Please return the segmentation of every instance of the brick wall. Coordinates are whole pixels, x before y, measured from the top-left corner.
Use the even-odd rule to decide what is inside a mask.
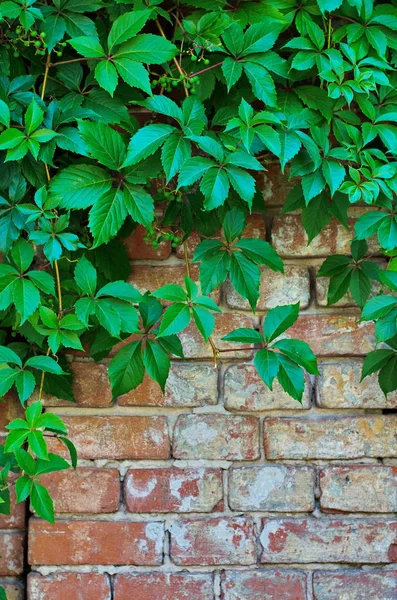
[[[397,407],[397,394],[385,400],[374,377],[359,384],[361,360],[374,344],[371,325],[362,323],[349,297],[326,309],[326,281],[315,280],[316,271],[326,255],[349,250],[349,233],[333,222],[309,247],[298,215],[278,215],[289,185],[272,165],[262,187],[270,210],[264,215],[251,216],[246,235],[270,239],[287,264],[285,277],[264,270],[258,312],[254,316],[245,302],[226,284],[213,297],[223,308],[214,337],[221,348],[228,345],[219,338],[237,326],[259,326],[267,308],[300,300],[303,311],[291,334],[309,342],[320,360],[321,377],[308,381],[302,405],[289,398],[277,385],[271,393],[258,379],[246,353],[230,352],[217,371],[211,363],[211,352],[193,329],[182,334],[188,361],[175,361],[164,397],[150,379],[113,403],[106,375],[106,360],[96,366],[80,355],[73,358],[77,405],[46,398],[47,405],[64,417],[81,458],[77,472],[49,474],[45,481],[54,496],[58,518],[52,526],[32,516],[29,521],[28,561],[28,600],[354,600],[397,600],[397,416],[390,410]],[[142,290],[171,282],[182,282],[185,270],[182,254],[164,243],[155,251],[144,243],[139,229],[125,242],[132,261],[131,280]],[[0,576],[20,575],[23,563],[23,512],[0,525],[9,529],[0,539]],[[352,210],[351,225],[360,209]],[[190,251],[198,240],[191,239]]]

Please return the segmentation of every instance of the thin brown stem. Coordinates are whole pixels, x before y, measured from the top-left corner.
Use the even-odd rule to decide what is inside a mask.
[[[173,61],[177,69],[180,74],[181,75],[185,76],[185,74],[176,57],[173,57]],[[156,19],[155,22],[161,36],[165,39],[167,39],[167,38],[161,25],[158,19]],[[186,97],[190,96],[189,95],[189,93],[185,86],[184,88]]]
[[[251,352],[256,348],[254,348],[250,346],[243,346],[243,347],[236,349],[237,348],[223,349],[218,349],[219,354],[220,353],[224,353],[240,351],[251,351]]]
[[[58,304],[59,308],[58,313],[58,318],[62,315],[63,309],[62,301],[61,284],[59,271],[58,262],[56,259],[54,262],[55,273],[56,275],[57,288],[58,298]]]
[[[186,268],[187,275],[190,279],[191,275],[190,268],[190,263],[188,255],[188,248],[186,240],[183,243],[184,252],[184,256]]]
[[[48,77],[49,69],[51,65],[50,59],[51,53],[49,52],[47,56],[46,64],[45,69],[42,87],[41,98],[43,101],[44,97],[46,88]]]
[[[207,67],[201,70],[190,75],[188,75],[189,80],[190,79],[198,75],[202,74],[215,68],[222,65],[223,63],[223,61],[222,61]]]
[[[55,66],[66,64],[84,61],[94,60],[92,61],[98,60],[102,60],[107,57],[93,57],[89,58],[83,57],[80,58],[67,60],[65,61],[60,61],[55,63],[51,63],[50,62],[49,67],[57,67]]]

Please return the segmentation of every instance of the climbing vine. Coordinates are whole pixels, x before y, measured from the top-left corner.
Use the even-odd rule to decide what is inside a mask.
[[[0,396],[16,392],[26,416],[12,421],[0,455],[0,512],[10,512],[10,486],[15,486],[17,502],[29,499],[38,516],[54,522],[53,502],[39,475],[76,465],[76,451],[59,416],[43,410],[44,393],[73,401],[72,376],[65,354],[80,350],[100,361],[119,345],[108,367],[114,398],[139,386],[146,373],[164,389],[172,359],[185,357],[179,334],[192,323],[212,349],[215,363],[223,357],[212,336],[219,308],[210,295],[227,279],[255,312],[262,268],[283,272],[283,261],[267,241],[242,237],[248,214],[265,209],[263,197],[256,189],[256,180],[269,161],[278,159],[281,170],[298,180],[287,199],[282,212],[299,211],[310,243],[334,217],[348,229],[348,208],[356,203],[365,208],[356,223],[350,253],[327,257],[317,275],[329,278],[328,304],[334,304],[350,291],[364,321],[374,321],[378,347],[365,358],[362,377],[378,372],[380,385],[385,395],[397,388],[397,230],[395,194],[397,190],[397,9],[395,4],[368,0],[194,0],[187,2],[155,0],[44,0],[0,0],[0,252]],[[223,339],[257,349],[253,360],[260,376],[270,389],[276,377],[286,392],[300,402],[304,387],[304,371],[317,375],[316,359],[307,343],[284,335],[299,317],[298,303],[268,310],[262,329],[236,329]],[[184,249],[186,272],[184,287],[171,283],[143,294],[134,286],[123,241],[137,226],[145,228],[145,240],[157,248],[164,240]],[[193,232],[201,238],[190,260],[186,241]],[[70,453],[70,461],[52,451],[58,439]],[[199,263],[199,282],[193,280],[189,262]]]

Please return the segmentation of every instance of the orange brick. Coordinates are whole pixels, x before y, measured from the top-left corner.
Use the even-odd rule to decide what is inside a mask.
[[[109,579],[107,575],[96,573],[68,573],[64,572],[46,576],[30,573],[28,577],[28,594],[29,600],[109,600],[111,592]]]

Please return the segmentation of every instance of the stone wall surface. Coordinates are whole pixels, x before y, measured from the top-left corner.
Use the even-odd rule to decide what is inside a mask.
[[[289,334],[308,341],[319,358],[320,376],[308,379],[302,405],[288,397],[277,384],[270,392],[254,372],[251,354],[237,350],[223,354],[220,365],[213,367],[211,350],[192,329],[182,334],[187,360],[174,362],[165,394],[147,377],[139,388],[113,400],[106,376],[108,358],[97,364],[78,354],[70,357],[75,377],[76,405],[46,397],[46,406],[64,417],[80,456],[78,471],[45,475],[45,481],[55,500],[57,523],[51,526],[31,514],[25,535],[25,514],[19,507],[10,518],[1,518],[0,551],[0,578],[7,583],[10,600],[22,600],[23,594],[18,582],[26,568],[28,600],[397,600],[397,415],[397,394],[385,399],[374,376],[359,383],[362,359],[375,346],[371,323],[359,323],[359,312],[350,301],[326,308],[326,281],[314,278],[320,264],[331,253],[348,251],[351,232],[334,222],[308,246],[299,215],[279,215],[288,185],[273,166],[262,183],[269,211],[250,216],[246,234],[271,241],[286,262],[285,277],[263,270],[258,311],[254,316],[245,301],[226,283],[213,296],[223,310],[214,335],[215,343],[224,349],[234,347],[220,339],[230,330],[240,326],[260,327],[267,310],[279,304],[300,301],[302,312]],[[143,290],[182,280],[185,268],[182,252],[163,243],[156,251],[146,244],[139,229],[125,242],[131,261],[131,281]],[[0,425],[4,427],[16,405],[0,405]],[[351,226],[362,209],[354,208],[350,217]],[[198,242],[195,236],[189,242],[190,253]]]

